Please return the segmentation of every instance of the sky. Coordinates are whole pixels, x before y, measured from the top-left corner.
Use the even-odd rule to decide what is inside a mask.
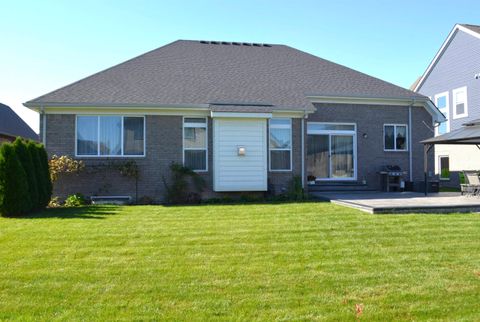
[[[0,0],[0,102],[11,107],[38,133],[38,115],[21,104],[27,101],[99,71],[178,39],[235,41],[285,44],[407,88],[422,74],[450,31],[456,23],[480,24],[480,0],[365,0],[305,1],[299,0],[179,1],[124,1],[120,0],[44,1]]]

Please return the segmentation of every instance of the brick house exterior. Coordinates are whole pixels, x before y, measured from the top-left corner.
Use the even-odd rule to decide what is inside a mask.
[[[380,189],[378,171],[387,164],[397,164],[407,171],[405,181],[421,181],[423,177],[423,148],[419,141],[433,136],[427,125],[444,119],[428,98],[374,78],[282,45],[178,41],[26,103],[25,105],[40,112],[40,135],[50,155],[70,155],[82,160],[89,166],[117,160],[135,160],[140,170],[138,197],[145,196],[162,203],[165,193],[164,179],[170,178],[169,164],[185,162],[185,122],[206,119],[205,143],[206,171],[198,171],[207,183],[203,198],[248,193],[249,182],[259,181],[252,190],[256,193],[280,193],[286,190],[294,177],[299,177],[307,190],[307,163],[309,156],[310,125],[340,124],[349,123],[355,129],[341,148],[335,153],[333,134],[328,153],[329,171],[328,178],[319,178],[315,184],[336,181],[361,182],[371,189]],[[78,117],[97,116],[123,116],[134,115],[144,117],[144,155],[132,157],[127,155],[109,156],[83,156],[77,153]],[[91,196],[135,196],[135,183],[131,178],[123,177],[115,169],[98,168],[77,174],[64,175],[56,182],[54,194],[61,197],[78,192]],[[403,138],[404,151],[384,151],[384,131],[387,124],[399,124],[408,131],[407,139]],[[286,145],[275,150],[277,135],[281,135],[280,141]],[[224,124],[234,124],[239,127],[225,132]],[[266,133],[266,138],[260,139],[250,133]],[[332,155],[338,158],[334,175]],[[271,125],[274,120],[282,120],[276,128]],[[232,179],[218,184],[225,175]],[[104,143],[97,137],[99,147]],[[263,178],[268,183],[262,186]]]

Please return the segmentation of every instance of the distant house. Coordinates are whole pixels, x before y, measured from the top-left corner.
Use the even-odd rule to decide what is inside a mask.
[[[40,140],[38,136],[19,116],[8,106],[0,103],[0,143],[7,141],[13,141],[18,136],[37,141]]]
[[[229,42],[180,40],[159,48],[30,101],[24,105],[41,113],[41,135],[50,154],[69,155],[92,164],[109,160],[135,160],[140,167],[139,196],[148,196],[160,202],[165,194],[164,178],[170,177],[169,166],[172,162],[182,163],[202,175],[208,184],[205,194],[221,196],[228,193],[284,191],[295,176],[310,188],[334,189],[346,185],[380,189],[379,171],[387,165],[399,165],[406,173],[404,181],[423,181],[423,147],[419,142],[434,135],[428,129],[436,122],[444,122],[444,117],[427,97],[351,69],[284,45]],[[80,192],[88,196],[95,195],[132,196],[134,187],[118,174],[85,172],[69,180],[58,181],[56,195],[63,196],[67,193]]]
[[[437,53],[422,76],[414,85],[414,91],[430,97],[448,120],[435,129],[435,135],[440,135],[458,129],[464,124],[480,118],[480,25],[456,24],[453,28]],[[452,186],[458,185],[458,171],[465,170],[480,170],[480,150],[475,146],[449,145],[436,145],[435,150],[435,170],[443,185]]]

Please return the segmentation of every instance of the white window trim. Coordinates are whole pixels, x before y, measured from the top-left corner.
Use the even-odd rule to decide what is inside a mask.
[[[142,158],[146,157],[146,119],[144,115],[109,115],[87,114],[83,114],[81,115],[76,115],[75,120],[75,157],[80,158]],[[100,116],[114,116],[121,117],[122,122],[121,131],[121,155],[100,155]],[[78,133],[77,129],[78,121],[78,117],[83,117],[86,116],[97,117],[97,155],[86,155],[78,154]],[[124,155],[124,117],[143,117],[143,155]]]
[[[327,122],[307,122],[307,135],[328,135],[330,141],[332,135],[351,135],[353,138],[353,150],[354,156],[353,160],[354,164],[354,176],[347,178],[327,178],[315,179],[321,181],[333,181],[356,181],[358,178],[358,155],[357,132],[357,123],[351,123]],[[345,125],[349,125],[353,126],[353,130],[309,130],[308,127],[309,124],[320,124]],[[331,145],[329,148],[329,154],[331,154]],[[331,170],[329,164],[329,176]]]
[[[452,101],[453,99],[452,105],[453,115],[453,119],[468,117],[468,101],[467,90],[467,86],[464,86],[459,88],[452,90]],[[457,93],[463,91],[464,91],[465,94],[464,99],[464,113],[460,114],[457,114],[457,108],[456,110],[457,102]]]
[[[449,93],[450,92],[447,91],[440,93],[434,95],[434,98],[435,106],[439,105],[437,103],[439,97],[441,97],[445,96],[446,98],[446,104],[445,108],[439,108],[439,109],[444,115],[446,119],[446,133],[450,132],[450,108]],[[435,136],[441,135],[438,132],[438,126],[436,126],[435,129]],[[442,112],[442,110],[445,110],[445,113]]]
[[[293,150],[293,132],[292,119],[290,118],[275,118],[273,119],[281,120],[289,120],[290,138],[290,148],[271,148],[270,144],[271,126],[271,121],[272,119],[269,119],[268,143],[268,148],[269,154],[268,152],[269,164],[269,171],[272,172],[291,172],[293,168],[293,156],[292,158]],[[271,164],[272,157],[271,156],[271,152],[274,151],[290,151],[290,168],[288,169],[272,169]],[[277,124],[274,128],[283,128],[283,129],[287,128],[287,126],[283,125],[278,126]]]
[[[410,137],[409,139],[408,125],[406,124],[384,124],[383,129],[383,138],[384,152],[408,152],[409,143]],[[398,126],[402,126],[406,128],[406,136],[405,149],[397,149],[396,142],[397,132],[397,128]],[[386,149],[385,144],[385,127],[387,127],[388,126],[393,126],[394,128],[394,149]]]
[[[183,116],[182,123],[182,164],[185,165],[185,150],[197,150],[206,151],[206,168],[203,170],[193,170],[194,172],[201,173],[205,173],[209,171],[209,158],[208,156],[209,152],[208,148],[209,144],[208,123],[208,118],[203,116]],[[205,128],[206,146],[205,148],[185,148],[185,128]],[[185,118],[194,118],[205,119],[204,125],[197,123],[185,123]]]
[[[444,178],[440,175],[442,174],[441,161],[442,158],[448,158],[449,160],[449,155],[439,155],[438,158],[438,176],[441,181],[450,181],[450,177],[446,178]],[[450,167],[449,170],[450,172]],[[450,160],[449,161],[450,163]]]

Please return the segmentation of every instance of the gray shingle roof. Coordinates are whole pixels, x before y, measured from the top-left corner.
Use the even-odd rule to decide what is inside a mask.
[[[480,26],[476,25],[466,24],[460,24],[460,25],[473,31],[480,34]]]
[[[154,50],[30,101],[26,104],[54,103],[59,104],[155,104],[159,105],[178,104],[207,104],[218,102],[234,105],[240,103],[257,102],[251,105],[265,104],[285,109],[311,109],[312,106],[305,95],[361,97],[402,98],[425,97],[421,95],[381,80],[284,45],[246,45],[242,43],[221,43],[180,40]]]
[[[38,141],[39,137],[9,106],[0,103],[0,134],[9,136],[14,137],[20,136],[25,138],[37,140]]]

